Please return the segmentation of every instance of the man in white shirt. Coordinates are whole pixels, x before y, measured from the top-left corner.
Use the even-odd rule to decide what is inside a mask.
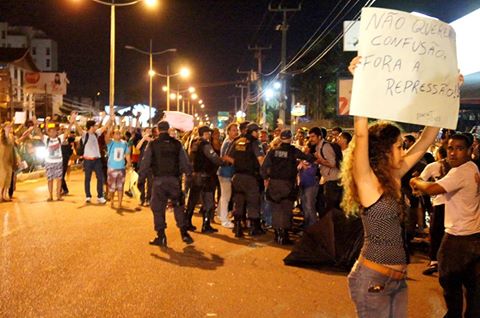
[[[86,124],[86,132],[76,122],[77,113],[73,112],[71,116],[73,124],[74,124],[78,133],[82,136],[81,140],[84,145],[84,151],[83,155],[84,163],[85,179],[84,184],[86,196],[86,203],[90,203],[91,201],[90,183],[92,174],[94,172],[97,179],[97,193],[98,195],[97,202],[101,204],[105,204],[106,200],[104,197],[103,188],[104,180],[103,167],[98,139],[109,125],[111,119],[108,120],[104,127],[98,128],[97,123],[93,120],[88,120]]]
[[[434,273],[438,272],[438,267],[437,254],[444,235],[444,226],[445,204],[446,199],[444,194],[431,196],[432,209],[430,212],[430,229],[429,233],[430,237],[430,242],[429,255],[430,261],[427,267],[423,272],[424,275],[431,275]],[[436,152],[436,161],[428,164],[420,174],[420,178],[425,181],[438,181],[444,177],[447,174],[451,167],[447,160],[447,150],[443,147],[439,147]]]
[[[439,281],[444,290],[444,296],[447,306],[447,313],[445,317],[462,317],[463,305],[463,286],[466,290],[466,306],[465,317],[480,317],[480,175],[478,167],[471,160],[473,139],[464,134],[455,134],[449,140],[447,149],[448,155],[448,161],[452,167],[445,177],[436,182],[426,182],[418,178],[414,178],[409,182],[413,189],[431,195],[445,194],[445,234],[438,252],[439,272]]]

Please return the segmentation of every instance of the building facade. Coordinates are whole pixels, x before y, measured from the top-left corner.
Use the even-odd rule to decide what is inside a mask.
[[[58,47],[56,41],[51,39],[42,31],[29,26],[12,26],[5,22],[0,22],[0,48],[30,48],[30,53],[38,69],[44,72],[54,72],[58,71]]]

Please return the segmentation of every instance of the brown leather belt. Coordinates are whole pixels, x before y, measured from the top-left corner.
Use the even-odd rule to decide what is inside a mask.
[[[383,275],[391,278],[397,280],[401,280],[406,278],[407,276],[407,272],[405,271],[399,271],[391,268],[371,261],[366,259],[362,256],[360,256],[358,260],[358,262],[366,267]]]

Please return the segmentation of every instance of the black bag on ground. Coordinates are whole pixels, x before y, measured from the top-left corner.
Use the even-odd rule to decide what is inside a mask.
[[[326,268],[338,271],[343,271],[348,272],[354,264],[360,253],[361,248],[363,244],[363,227],[360,217],[346,217],[342,211],[334,209],[333,214],[336,255],[329,255],[328,250],[321,234],[323,230],[321,224],[315,224],[305,230],[301,239],[296,243],[291,252],[284,260],[284,265],[303,267]]]

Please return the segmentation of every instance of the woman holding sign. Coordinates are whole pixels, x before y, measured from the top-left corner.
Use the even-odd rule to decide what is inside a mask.
[[[364,244],[359,258],[348,276],[351,297],[355,304],[358,317],[407,317],[407,287],[406,283],[408,256],[405,248],[404,233],[402,222],[404,212],[400,199],[400,181],[402,176],[423,156],[438,134],[439,128],[426,127],[418,141],[405,153],[402,148],[401,130],[391,122],[379,121],[370,126],[366,117],[354,117],[354,138],[347,152],[342,169],[342,183],[345,190],[342,205],[343,209],[352,213],[359,212],[364,226]],[[360,57],[355,57],[348,68],[352,74],[360,61]]]

